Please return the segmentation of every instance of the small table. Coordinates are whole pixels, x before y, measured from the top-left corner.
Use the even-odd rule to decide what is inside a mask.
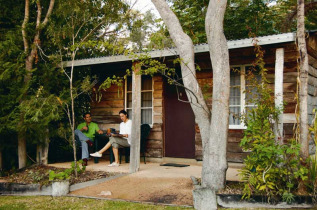
[[[94,149],[96,153],[98,151],[103,147],[109,142],[109,137],[105,134],[107,133],[100,134],[96,133],[95,136],[94,145]],[[110,162],[111,164],[114,160],[112,149],[112,147],[109,148],[110,152]],[[99,163],[99,159],[98,157],[94,157],[94,163]]]

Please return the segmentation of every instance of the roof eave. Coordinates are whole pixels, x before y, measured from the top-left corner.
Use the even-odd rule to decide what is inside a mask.
[[[130,55],[116,55],[114,56],[103,57],[75,60],[74,62],[74,66],[80,66],[100,64],[107,63],[113,63],[118,62],[131,61],[135,59]],[[281,43],[294,42],[296,38],[296,33],[285,33],[283,34],[274,35],[259,37],[256,38],[258,45],[263,45],[276,44]],[[228,49],[233,49],[251,47],[255,44],[255,40],[251,38],[246,39],[228,41]],[[150,57],[154,58],[174,56],[178,55],[177,48],[169,48],[171,49],[157,50],[151,51],[147,53]],[[201,44],[193,46],[195,53],[199,53],[208,52],[209,50],[208,44]],[[72,67],[72,62],[67,60],[64,64],[65,67]],[[137,55],[145,54],[141,52],[136,54]]]

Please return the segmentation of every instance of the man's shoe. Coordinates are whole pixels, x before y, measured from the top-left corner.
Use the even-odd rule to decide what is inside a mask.
[[[97,157],[102,157],[102,154],[98,152],[96,152],[91,154],[90,155],[90,156]]]
[[[93,142],[91,140],[87,140],[86,142],[91,148],[93,146]]]
[[[85,158],[83,160],[82,166],[87,166],[88,164],[88,160],[89,159]]]
[[[108,165],[108,167],[117,167],[121,164],[113,162],[112,164]]]

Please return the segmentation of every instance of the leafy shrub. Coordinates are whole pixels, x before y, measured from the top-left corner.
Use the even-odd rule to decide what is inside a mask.
[[[71,164],[71,168],[65,169],[64,171],[57,173],[54,172],[56,171],[50,171],[49,174],[49,181],[69,180],[72,175],[74,175],[75,167],[75,162],[72,162]],[[82,160],[78,160],[80,161],[77,161],[77,167],[76,169],[78,174],[79,174],[83,173],[86,169],[86,166],[82,166],[83,161]]]
[[[317,160],[316,153],[314,157],[310,157],[308,161],[308,181],[306,182],[306,186],[310,193],[312,194],[314,202],[315,204],[317,201]]]
[[[70,178],[71,171],[70,170],[72,169],[67,169],[63,172],[55,173],[54,171],[50,171],[49,174],[49,181],[54,181],[69,180]]]
[[[310,157],[308,160],[308,180],[306,183],[307,188],[312,195],[313,197],[314,202],[317,203],[317,155],[317,146],[316,148],[315,155]],[[317,111],[315,108],[313,111],[314,115],[314,121],[312,125],[309,129],[312,135],[312,136],[316,146],[317,144]]]
[[[268,196],[269,201],[281,198],[282,197],[284,201],[291,202],[293,199],[293,193],[301,180],[307,180],[307,176],[308,170],[300,163],[299,152],[300,146],[294,141],[289,142],[289,144],[281,145],[275,142],[275,137],[267,127],[268,125],[266,121],[262,123],[267,124],[262,127],[263,131],[258,128],[252,131],[246,131],[247,135],[242,140],[241,145],[244,149],[248,149],[252,151],[245,160],[245,167],[241,170],[242,180],[245,181],[243,198],[249,198],[253,194],[259,194]]]
[[[245,160],[245,167],[241,170],[242,180],[245,181],[244,192],[244,198],[249,198],[253,194],[268,195],[269,201],[282,197],[285,201],[290,202],[293,200],[293,193],[301,180],[307,180],[307,176],[308,170],[301,164],[300,155],[299,157],[300,145],[295,140],[291,140],[286,144],[280,144],[275,140],[275,136],[272,124],[273,120],[277,120],[276,116],[281,111],[274,107],[274,103],[272,104],[268,94],[262,94],[256,104],[257,106],[249,112],[246,120],[247,128],[244,133],[244,137],[241,141],[240,146],[245,150],[252,151]]]
[[[82,173],[86,170],[86,166],[84,166],[82,165],[83,161],[84,160],[81,160],[77,161],[77,170],[76,168],[78,175]],[[71,165],[71,169],[73,173],[75,170],[75,162],[72,162]]]
[[[245,160],[245,166],[241,171],[242,180],[245,181],[243,198],[249,199],[252,194],[264,195],[268,196],[268,202],[281,198],[288,203],[292,202],[294,198],[293,194],[301,181],[307,180],[307,176],[308,170],[301,163],[300,154],[300,146],[295,140],[291,139],[285,144],[276,139],[273,126],[274,122],[278,122],[278,116],[282,111],[284,107],[275,107],[273,91],[268,87],[266,77],[266,69],[264,68],[263,53],[260,47],[256,45],[255,50],[257,58],[252,71],[247,76],[247,80],[250,84],[249,89],[255,88],[257,90],[250,93],[256,93],[250,100],[255,105],[253,109],[249,110],[243,119],[247,127],[244,133],[244,137],[241,141],[240,145],[245,151],[252,151]],[[256,70],[261,76],[261,82],[257,81],[254,76]]]

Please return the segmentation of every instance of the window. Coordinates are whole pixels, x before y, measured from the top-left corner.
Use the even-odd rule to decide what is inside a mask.
[[[153,121],[153,92],[153,86],[152,77],[148,76],[142,76],[141,91],[141,124],[149,124],[151,125]],[[128,77],[126,81],[126,95],[125,106],[131,120],[132,118],[132,77]]]
[[[231,66],[230,77],[230,87],[229,110],[229,129],[244,129],[245,125],[241,119],[241,114],[248,112],[248,110],[252,109],[256,105],[250,100],[255,96],[257,92],[256,88],[252,86],[246,77],[251,70],[251,65],[244,65],[240,66]],[[254,74],[256,79],[260,82],[260,75],[255,72]]]

